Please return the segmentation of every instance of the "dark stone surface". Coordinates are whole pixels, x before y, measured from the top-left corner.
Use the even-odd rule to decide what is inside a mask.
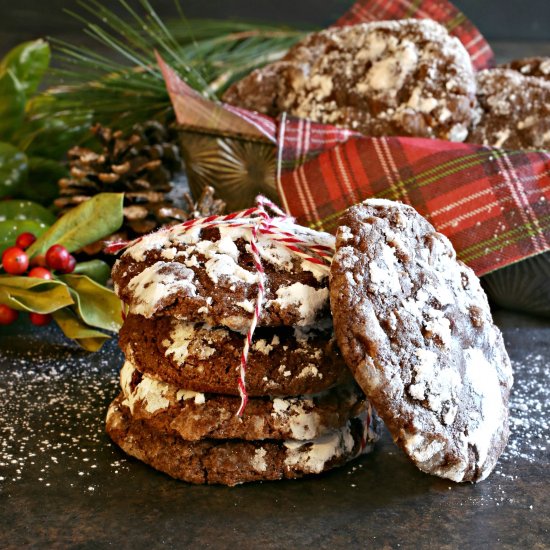
[[[503,330],[516,375],[512,408],[512,435],[509,446],[489,479],[476,485],[459,485],[420,473],[385,435],[374,453],[328,475],[303,480],[251,484],[235,488],[194,486],[173,480],[124,455],[113,446],[102,431],[106,406],[117,391],[117,372],[123,359],[112,341],[98,354],[85,354],[66,341],[54,327],[36,331],[24,323],[0,329],[0,513],[0,547],[129,547],[136,548],[200,546],[218,548],[237,546],[245,548],[342,548],[346,547],[429,548],[483,547],[546,548],[550,545],[549,464],[550,460],[548,414],[549,399],[550,321],[498,311],[495,318]]]

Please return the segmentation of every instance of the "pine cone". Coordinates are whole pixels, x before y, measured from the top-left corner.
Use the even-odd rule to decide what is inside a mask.
[[[155,121],[149,121],[142,125],[136,125],[130,135],[126,136],[120,131],[116,131],[97,125],[93,127],[92,131],[101,144],[102,151],[98,153],[90,149],[82,147],[73,147],[68,153],[71,177],[59,180],[60,197],[54,201],[61,214],[101,192],[124,192],[124,224],[117,236],[118,238],[131,239],[168,223],[172,223],[187,219],[188,215],[185,211],[175,207],[167,195],[172,189],[172,179],[175,173],[181,170],[182,163],[175,137],[168,128]]]

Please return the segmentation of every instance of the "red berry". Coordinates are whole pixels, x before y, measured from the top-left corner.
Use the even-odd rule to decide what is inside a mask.
[[[0,304],[0,325],[8,325],[13,323],[18,317],[18,311],[13,309],[8,306],[4,304]]]
[[[69,255],[69,259],[65,268],[60,270],[59,271],[64,274],[68,274],[73,272],[77,263],[75,257],[71,255]]]
[[[18,275],[22,274],[27,270],[29,263],[28,257],[24,250],[15,246],[6,248],[2,255],[2,266],[7,273],[14,275]]]
[[[29,271],[28,276],[29,277],[40,278],[40,279],[51,280],[52,276],[51,272],[47,269],[43,267],[34,267]]]
[[[27,248],[36,241],[36,237],[33,233],[27,232],[25,232],[20,234],[17,238],[16,243],[17,246],[23,249]]]
[[[52,315],[50,314],[43,314],[31,312],[29,316],[31,323],[38,326],[42,326],[46,325],[50,323],[52,319]]]
[[[68,251],[64,246],[55,244],[51,246],[46,253],[46,262],[48,266],[52,269],[57,270],[64,270],[68,266],[70,255]]]

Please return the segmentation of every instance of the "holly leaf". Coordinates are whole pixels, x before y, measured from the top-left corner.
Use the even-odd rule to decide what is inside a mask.
[[[0,74],[0,140],[9,141],[13,134],[20,126],[23,121],[25,112],[26,96],[15,75],[9,68],[8,70]]]
[[[56,311],[53,315],[54,319],[60,327],[64,334],[69,338],[74,340],[87,351],[98,351],[102,346],[104,342],[110,338],[110,336],[89,327],[72,311],[68,308]]]
[[[86,275],[91,279],[102,285],[105,285],[111,273],[111,268],[107,263],[97,259],[89,261],[77,263],[73,273],[76,274]]]
[[[25,154],[9,143],[0,142],[0,198],[17,194],[27,179],[28,173],[28,160]],[[0,133],[2,124],[2,99],[0,95]]]
[[[0,221],[0,255],[7,247],[15,245],[18,235],[24,232],[28,232],[32,233],[37,237],[44,233],[49,226],[39,221],[30,220],[8,219],[9,220]],[[0,200],[0,206],[3,204]]]
[[[60,276],[59,279],[66,283],[70,288],[78,315],[87,325],[115,332],[119,330],[122,325],[121,302],[114,292],[101,285],[84,275],[69,274]]]
[[[0,201],[0,221],[13,220],[26,220],[44,223],[42,224],[50,225],[54,223],[56,219],[55,215],[51,211],[39,204],[28,200],[7,200],[3,201]]]
[[[51,245],[58,244],[65,246],[71,252],[77,250],[91,243],[95,242],[119,229],[123,221],[123,193],[101,193],[72,209],[54,223],[27,251],[29,256],[46,252]]]
[[[49,44],[41,39],[22,43],[8,52],[0,62],[0,74],[7,72],[9,69],[13,73],[19,82],[22,89],[27,96],[29,96],[35,93],[43,77],[49,66],[51,55]]]
[[[42,313],[51,313],[74,303],[74,301],[68,287],[62,281],[56,280],[48,280],[26,277],[0,275],[0,303],[5,304],[15,309],[23,311]]]

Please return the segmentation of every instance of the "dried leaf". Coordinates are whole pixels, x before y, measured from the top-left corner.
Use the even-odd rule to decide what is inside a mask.
[[[18,310],[41,313],[51,313],[74,303],[68,288],[61,280],[48,280],[26,277],[0,275],[0,302]]]
[[[57,311],[53,315],[54,319],[67,337],[74,340],[82,347],[88,351],[94,352],[99,350],[102,346],[104,342],[111,337],[99,331],[89,328],[74,312],[67,308]]]
[[[123,219],[122,208],[124,194],[102,193],[79,205],[57,220],[27,251],[30,256],[45,252],[52,244],[60,244],[64,246],[70,251],[75,251],[116,231],[122,224]]]

